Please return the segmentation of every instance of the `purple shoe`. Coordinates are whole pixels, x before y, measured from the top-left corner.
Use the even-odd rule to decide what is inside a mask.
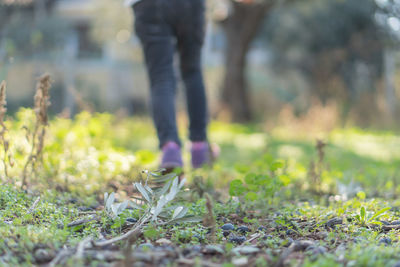
[[[163,145],[162,150],[161,168],[166,168],[164,169],[170,170],[178,167],[182,167],[183,163],[181,154],[181,150],[180,146],[176,143],[172,141],[169,141]]]
[[[191,149],[192,161],[192,165],[193,169],[200,168],[205,165],[211,165],[216,158],[218,157],[219,152],[219,148],[216,144],[212,145],[205,141],[202,141],[198,142],[193,142],[192,145]]]

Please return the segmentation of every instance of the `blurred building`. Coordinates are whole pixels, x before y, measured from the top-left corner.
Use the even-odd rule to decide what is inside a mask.
[[[43,16],[55,18],[63,22],[64,27],[60,27],[62,42],[51,52],[37,52],[32,56],[20,56],[18,52],[13,56],[6,53],[4,63],[0,65],[0,78],[8,81],[9,101],[13,110],[15,105],[23,104],[28,105],[32,98],[36,78],[43,72],[51,72],[53,79],[53,111],[60,112],[66,108],[73,112],[83,108],[92,106],[98,110],[113,110],[124,108],[131,112],[144,110],[145,105],[147,81],[141,61],[141,55],[137,41],[131,34],[130,29],[122,29],[116,33],[115,38],[102,42],[94,41],[91,29],[95,15],[94,8],[96,4],[96,0],[60,0],[56,1],[46,0],[41,1],[23,0],[1,0],[0,8],[7,11],[10,17],[7,23],[17,20],[17,13],[31,16],[31,23],[35,23],[37,16]],[[2,39],[0,51],[7,49],[7,41]],[[54,31],[58,31],[57,27]]]

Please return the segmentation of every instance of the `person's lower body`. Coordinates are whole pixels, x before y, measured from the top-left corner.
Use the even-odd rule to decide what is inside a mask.
[[[176,124],[175,103],[176,84],[173,62],[176,47],[179,54],[181,75],[185,85],[187,105],[190,123],[189,130],[189,137],[192,142],[192,165],[197,168],[210,161],[206,130],[207,126],[207,103],[201,67],[201,54],[204,32],[204,0],[144,0],[134,6],[135,16],[135,28],[142,45],[151,89],[151,105],[153,118],[159,140],[160,147],[163,153],[161,168],[182,167],[181,146]]]

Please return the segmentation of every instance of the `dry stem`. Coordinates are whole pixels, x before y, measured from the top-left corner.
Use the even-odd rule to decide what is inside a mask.
[[[36,117],[36,120],[34,128],[29,139],[31,140],[31,148],[30,153],[24,166],[22,177],[23,179],[22,183],[22,187],[27,187],[27,181],[28,169],[30,168],[31,172],[29,173],[32,174],[35,170],[36,164],[38,159],[41,159],[44,143],[46,133],[46,129],[48,125],[48,113],[47,109],[50,104],[49,98],[50,100],[49,90],[51,85],[50,76],[49,74],[45,74],[40,77],[36,87],[36,92],[34,98],[34,109]]]
[[[214,217],[213,208],[213,204],[210,195],[207,193],[204,194],[204,195],[206,199],[206,207],[208,212],[204,215],[203,222],[204,226],[209,227],[210,231],[210,238],[212,243],[215,243],[216,239],[216,222]]]
[[[1,128],[0,133],[0,140],[3,145],[4,153],[4,154],[2,159],[4,167],[4,172],[6,179],[9,179],[8,170],[8,165],[12,166],[12,158],[10,153],[9,152],[9,142],[6,137],[6,133],[8,130],[4,122],[7,109],[6,106],[7,105],[6,98],[6,83],[4,80],[0,85],[0,124]]]

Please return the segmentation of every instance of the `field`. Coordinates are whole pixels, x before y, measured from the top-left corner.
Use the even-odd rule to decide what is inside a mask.
[[[189,153],[185,150],[186,166],[180,184],[175,175],[162,176],[157,170],[159,155],[154,131],[149,119],[119,117],[108,114],[81,113],[72,120],[60,117],[51,118],[45,132],[42,152],[40,148],[40,131],[35,135],[35,112],[29,109],[21,109],[16,116],[5,121],[6,133],[1,135],[2,145],[7,144],[7,149],[1,148],[0,227],[0,266],[265,266],[400,266],[399,230],[400,158],[400,136],[390,132],[375,132],[356,129],[338,129],[324,135],[318,140],[306,131],[294,131],[280,127],[265,132],[263,125],[241,125],[212,122],[210,126],[210,139],[221,147],[220,159],[212,166],[193,171],[189,167]],[[182,126],[182,136],[187,135]]]

